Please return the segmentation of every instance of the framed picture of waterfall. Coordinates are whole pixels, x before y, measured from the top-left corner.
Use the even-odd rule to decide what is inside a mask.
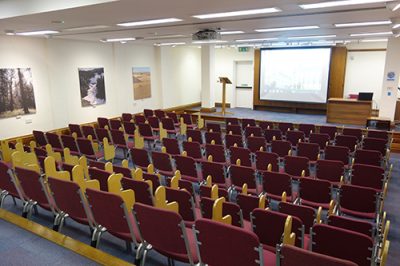
[[[134,100],[149,98],[151,97],[151,74],[150,67],[134,67],[132,68],[133,88]]]
[[[106,103],[106,99],[104,77],[104,68],[99,67],[97,68],[78,68],[80,85],[81,103],[82,107],[101,105]]]

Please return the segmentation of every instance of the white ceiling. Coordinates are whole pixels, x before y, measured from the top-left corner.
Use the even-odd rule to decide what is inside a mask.
[[[222,40],[226,40],[231,43],[238,39],[278,38],[278,41],[288,41],[287,37],[310,35],[337,35],[333,40],[358,40],[372,37],[350,37],[349,34],[356,33],[392,31],[392,25],[372,26],[345,28],[335,28],[333,24],[338,23],[376,21],[400,18],[400,10],[394,12],[387,8],[385,3],[366,4],[308,10],[301,9],[298,5],[308,3],[327,2],[315,0],[193,0],[122,0],[118,1],[96,0],[29,0],[0,0],[0,34],[4,35],[6,31],[21,32],[39,30],[56,30],[61,32],[51,37],[57,38],[92,41],[98,41],[103,39],[133,37],[140,38],[134,42],[139,43],[153,44],[163,42],[182,42],[191,43],[191,34],[203,29],[215,29],[219,28],[223,31],[240,30],[246,33],[222,36]],[[194,15],[222,12],[264,8],[275,7],[279,8],[283,11],[276,13],[202,20],[192,17]],[[119,27],[116,23],[166,18],[180,18],[182,21],[168,24],[133,27]],[[254,29],[281,27],[305,26],[318,25],[319,29],[280,32],[258,33]],[[93,26],[107,26],[107,27],[92,29],[69,31],[70,28]],[[167,38],[166,35],[184,35]]]

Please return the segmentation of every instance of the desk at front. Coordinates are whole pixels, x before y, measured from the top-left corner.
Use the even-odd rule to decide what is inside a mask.
[[[371,116],[372,108],[372,101],[359,101],[355,99],[330,98],[327,105],[327,123],[351,124],[356,125],[361,125],[365,126],[366,124],[367,118]]]

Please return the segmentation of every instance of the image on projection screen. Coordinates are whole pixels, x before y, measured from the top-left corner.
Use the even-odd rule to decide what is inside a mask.
[[[290,101],[320,103],[326,103],[327,98],[329,71],[331,52],[331,48],[291,48],[287,49],[267,49],[261,50],[260,77],[260,100]]]

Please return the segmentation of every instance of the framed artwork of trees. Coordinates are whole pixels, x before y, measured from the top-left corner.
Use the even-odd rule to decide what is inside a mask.
[[[2,68],[0,71],[0,118],[5,118],[36,113],[36,106],[33,86],[32,81],[32,73],[30,68]]]

